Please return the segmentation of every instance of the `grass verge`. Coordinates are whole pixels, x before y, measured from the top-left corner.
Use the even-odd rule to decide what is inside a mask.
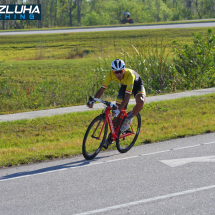
[[[39,162],[50,159],[69,157],[81,154],[82,141],[87,128],[92,119],[102,112],[100,110],[98,111],[73,113],[49,117],[39,118],[28,120],[23,120],[12,122],[4,122],[0,123],[0,167],[4,167],[14,165],[26,164],[34,162]],[[142,128],[138,139],[135,145],[150,143],[205,133],[214,132],[215,130],[215,94],[193,97],[189,97],[167,101],[155,102],[146,104],[141,112],[142,124]],[[128,108],[131,109],[132,105]]]

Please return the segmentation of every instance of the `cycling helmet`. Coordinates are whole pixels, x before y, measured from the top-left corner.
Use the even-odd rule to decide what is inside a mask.
[[[125,69],[125,65],[124,61],[120,59],[117,59],[113,61],[111,65],[111,69],[114,71],[122,70]]]

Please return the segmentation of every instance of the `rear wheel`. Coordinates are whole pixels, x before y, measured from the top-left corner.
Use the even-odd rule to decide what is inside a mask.
[[[132,23],[134,23],[133,19],[130,19],[129,21],[130,25]]]
[[[118,136],[116,140],[116,145],[119,152],[124,153],[125,153],[131,149],[135,143],[138,137],[140,131],[141,123],[141,117],[139,113],[133,117],[132,123],[130,127],[127,131],[122,131],[124,132],[119,131]],[[123,138],[123,134],[124,136],[126,134],[132,134],[128,136],[127,136]],[[121,128],[123,124],[126,117],[125,117],[122,122],[121,126]]]
[[[105,117],[104,117],[103,113],[102,115],[97,116],[91,123],[88,128],[85,134],[82,147],[82,152],[85,159],[90,160],[94,158],[99,153],[106,138],[108,129],[108,124],[106,123],[104,128],[99,139],[98,138],[103,126]]]

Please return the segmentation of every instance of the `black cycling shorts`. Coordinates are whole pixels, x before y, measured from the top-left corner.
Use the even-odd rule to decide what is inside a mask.
[[[142,80],[140,76],[134,80],[134,86],[132,92],[133,95],[135,96],[139,94],[145,95],[143,96],[145,97],[146,95],[144,85]],[[121,86],[118,92],[117,97],[116,104],[120,105],[125,97],[125,93],[127,85],[121,85]],[[128,103],[125,107],[126,109],[127,107]]]

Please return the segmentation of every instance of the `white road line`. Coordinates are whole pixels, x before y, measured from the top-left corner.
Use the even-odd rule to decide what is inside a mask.
[[[193,189],[180,192],[169,194],[152,198],[140,200],[138,201],[127,203],[119,205],[117,205],[110,207],[100,209],[86,212],[77,214],[74,215],[88,215],[93,214],[110,211],[113,210],[120,209],[126,207],[132,206],[144,203],[147,203],[155,201],[167,199],[168,198],[180,196],[197,192],[213,189],[215,188],[215,185],[210,185],[212,186],[209,186]]]
[[[122,158],[111,160],[105,161],[94,163],[83,165],[84,164],[71,167],[70,167],[54,170],[39,173],[35,173],[27,175],[20,176],[11,178],[1,179],[0,177],[0,182],[16,179],[28,177],[36,175],[40,175],[44,174],[51,173],[59,171],[64,171],[64,170],[80,168],[84,167],[88,167],[90,166],[103,164],[108,163],[124,160],[126,160],[140,157],[145,156],[153,155],[167,152],[180,150],[190,148],[192,148],[204,145],[215,144],[215,140],[214,142],[204,143],[191,146],[182,147],[173,149],[166,150],[162,151],[154,152],[146,154],[142,154],[129,157]],[[37,170],[34,170],[31,172],[35,171]],[[4,177],[3,175],[2,177]]]

